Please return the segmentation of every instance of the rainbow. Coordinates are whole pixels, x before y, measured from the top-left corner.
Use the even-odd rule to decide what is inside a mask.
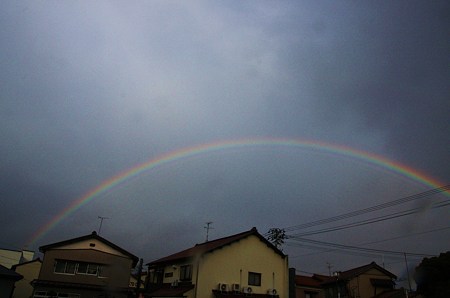
[[[139,164],[116,175],[108,179],[82,196],[74,201],[48,222],[37,230],[32,236],[27,245],[29,247],[34,246],[36,242],[61,222],[76,211],[87,204],[92,200],[109,191],[121,184],[145,172],[174,161],[207,153],[223,150],[265,146],[280,147],[291,147],[315,151],[322,153],[352,158],[395,173],[433,188],[439,187],[443,185],[441,182],[436,180],[413,168],[378,155],[345,146],[310,140],[274,138],[254,138],[248,139],[220,141],[196,146],[179,149],[156,157],[146,162]],[[449,190],[445,194],[450,195]]]

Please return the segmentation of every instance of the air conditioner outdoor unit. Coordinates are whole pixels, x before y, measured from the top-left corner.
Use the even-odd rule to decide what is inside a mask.
[[[233,291],[237,293],[238,292],[240,292],[240,284],[235,283],[235,284],[232,285],[233,289]]]
[[[218,290],[222,292],[226,292],[228,288],[228,285],[224,283],[219,283],[218,288]]]
[[[246,294],[251,294],[252,292],[252,288],[250,287],[243,287],[242,292]]]
[[[274,296],[277,295],[277,290],[275,289],[269,289],[267,293],[270,295]]]

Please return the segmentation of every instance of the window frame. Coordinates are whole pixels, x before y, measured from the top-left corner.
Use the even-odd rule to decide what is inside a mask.
[[[81,262],[69,260],[64,260],[56,259],[53,272],[56,274],[73,275],[82,275],[95,276],[99,278],[107,278],[108,276],[107,270],[105,270],[107,266],[100,264],[95,263]]]
[[[251,286],[261,286],[262,280],[262,274],[260,273],[254,272],[250,272],[249,270],[248,275],[248,285]]]
[[[180,266],[180,281],[192,281],[192,274],[193,268],[192,264],[186,264],[188,265],[184,265]]]
[[[68,260],[55,260],[55,263],[53,272],[56,274],[75,275],[77,270],[78,264],[77,262]],[[59,268],[58,263],[60,264],[64,263],[64,267],[63,271],[57,271],[57,269],[59,270],[62,268]],[[73,268],[73,271],[68,271],[69,268]]]

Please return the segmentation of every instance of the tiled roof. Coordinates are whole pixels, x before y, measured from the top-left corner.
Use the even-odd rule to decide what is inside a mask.
[[[211,252],[215,250],[231,244],[238,241],[248,237],[252,235],[256,236],[269,247],[271,248],[278,254],[284,258],[285,256],[283,252],[282,252],[260,234],[258,232],[256,228],[252,228],[251,230],[237,234],[222,238],[195,245],[195,246],[187,249],[168,256],[164,257],[152,262],[147,264],[151,266],[155,265],[162,264],[174,261],[192,258],[195,256],[200,256],[206,253]]]
[[[95,239],[113,248],[130,257],[133,261],[133,267],[137,265],[138,260],[139,260],[137,256],[134,255],[120,247],[100,236],[94,231],[92,233],[87,235],[71,239],[46,245],[39,247],[39,250],[44,253],[48,250],[51,249],[70,244],[90,239]]]
[[[295,282],[296,286],[310,287],[317,288],[321,288],[321,283],[329,279],[330,277],[315,274],[312,276],[296,275],[295,278]]]
[[[334,277],[328,280],[323,283],[324,284],[336,281],[336,278],[339,278],[341,280],[348,280],[360,275],[366,272],[371,269],[376,269],[382,272],[386,275],[393,279],[394,279],[398,278],[392,273],[378,265],[374,262],[370,262],[372,263],[366,265],[355,268],[345,271],[339,272],[339,276],[338,277]]]

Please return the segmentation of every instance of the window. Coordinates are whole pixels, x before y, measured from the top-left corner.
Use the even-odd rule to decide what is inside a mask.
[[[108,277],[108,267],[103,265],[99,265],[98,268],[98,277],[100,277],[104,278]]]
[[[192,279],[192,265],[185,265],[180,267],[180,280],[183,281],[191,281]]]
[[[77,274],[86,274],[88,265],[87,263],[79,263],[78,266],[77,270]]]
[[[70,274],[75,274],[75,271],[77,263],[72,261],[57,260],[55,266],[54,271],[55,273]]]
[[[99,265],[95,264],[85,263],[79,263],[78,266],[77,270],[77,274],[96,275],[99,273]]]
[[[98,265],[94,264],[88,264],[87,273],[89,275],[97,275],[98,271]]]
[[[107,277],[107,272],[106,274],[105,266],[99,264],[79,262],[61,260],[57,260],[55,264],[54,272],[61,274],[72,274],[70,275],[77,274],[91,275],[101,277]]]
[[[249,272],[248,277],[248,285],[259,286],[261,286],[261,273]]]

